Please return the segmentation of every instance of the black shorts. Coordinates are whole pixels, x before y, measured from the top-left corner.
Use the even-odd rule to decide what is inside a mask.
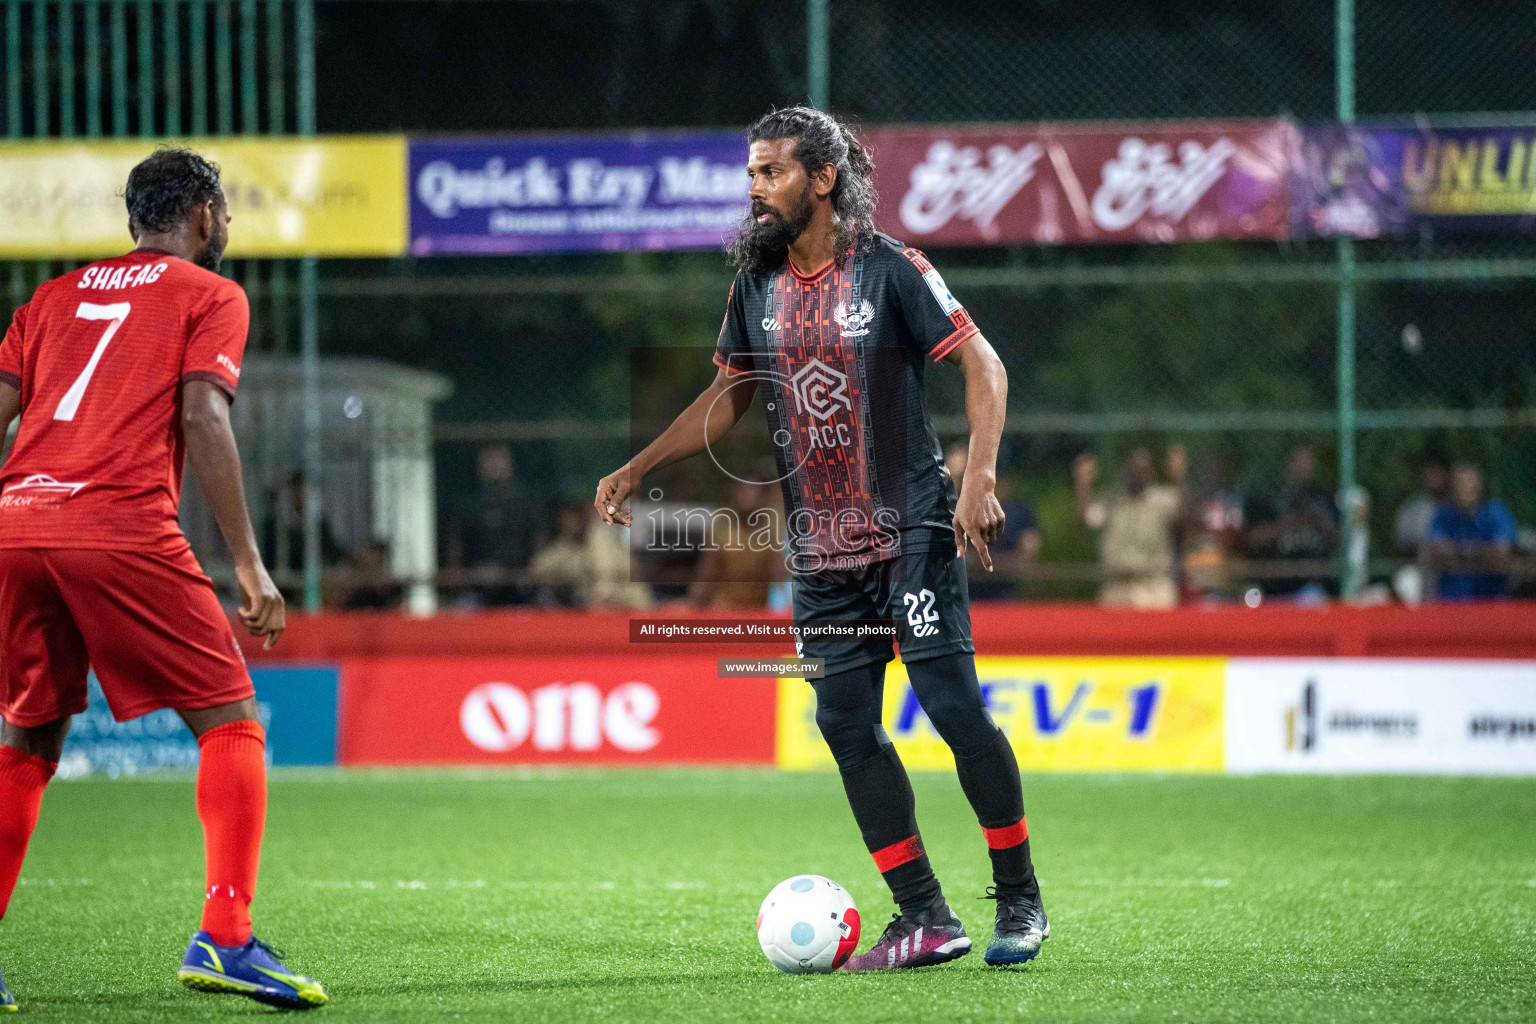
[[[927,551],[912,552],[856,569],[825,571],[793,577],[793,612],[796,625],[854,620],[891,620],[896,622],[902,661],[909,663],[953,653],[973,653],[965,560],[955,557],[953,546],[940,540]],[[825,673],[831,675],[868,665],[888,662],[894,658],[891,639],[835,640],[811,636],[798,646],[801,658],[825,658]]]

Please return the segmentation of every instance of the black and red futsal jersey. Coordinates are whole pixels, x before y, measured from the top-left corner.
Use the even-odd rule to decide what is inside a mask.
[[[807,278],[788,261],[774,274],[737,273],[713,361],[734,375],[749,374],[758,382],[773,437],[796,571],[853,568],[952,543],[952,517],[957,498],[923,400],[924,364],[942,359],[978,331],[975,324],[922,253],[879,233],[840,267],[831,264]]]
[[[86,664],[93,665],[115,715],[122,720],[162,707],[190,709],[237,701],[253,693],[238,646],[211,584],[195,560],[177,519],[185,453],[181,389],[188,380],[206,380],[234,397],[249,323],[249,303],[237,283],[161,251],[137,250],[48,281],[17,311],[0,347],[0,381],[21,391],[21,418],[15,447],[0,472],[0,712],[13,724],[31,727],[84,709]]]

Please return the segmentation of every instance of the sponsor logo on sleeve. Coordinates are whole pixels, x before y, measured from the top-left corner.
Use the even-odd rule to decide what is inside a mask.
[[[952,315],[961,308],[961,304],[951,293],[937,270],[932,268],[922,275],[925,282],[941,308],[946,315]]]

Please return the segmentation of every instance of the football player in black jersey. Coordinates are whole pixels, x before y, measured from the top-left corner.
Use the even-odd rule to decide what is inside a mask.
[[[925,715],[953,752],[963,790],[978,816],[993,867],[996,928],[984,958],[991,964],[1020,964],[1036,956],[1049,930],[1031,860],[1018,767],[1012,747],[988,712],[975,671],[964,554],[968,542],[991,572],[988,545],[1002,534],[1005,515],[994,493],[997,451],[1006,409],[1007,376],[998,356],[923,254],[875,231],[871,157],[852,131],[824,111],[795,106],[765,115],[748,130],[751,210],[726,250],[738,269],[714,358],[720,370],[711,386],[640,454],[599,483],[594,504],[605,523],[630,523],[625,502],[648,472],[704,451],[727,434],[762,390],[784,496],[796,625],[879,618],[898,622],[901,658]],[[950,961],[970,951],[971,941],[945,899],[924,851],[907,774],[881,723],[885,666],[893,657],[891,640],[829,641],[810,633],[800,646],[802,657],[825,659],[825,677],[815,680],[818,725],[836,760],[855,820],[900,909],[873,948],[843,965],[851,970],[918,967]],[[953,363],[964,374],[970,465],[957,496],[925,407],[922,376],[929,361]]]

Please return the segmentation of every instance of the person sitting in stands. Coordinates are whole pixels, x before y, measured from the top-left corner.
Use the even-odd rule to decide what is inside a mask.
[[[1508,572],[1516,531],[1514,519],[1501,501],[1484,497],[1482,473],[1472,464],[1458,464],[1452,472],[1451,500],[1441,505],[1431,523],[1427,539],[1431,564],[1440,569],[1435,592],[1440,600],[1453,601],[1503,598],[1509,596],[1510,582]]]

